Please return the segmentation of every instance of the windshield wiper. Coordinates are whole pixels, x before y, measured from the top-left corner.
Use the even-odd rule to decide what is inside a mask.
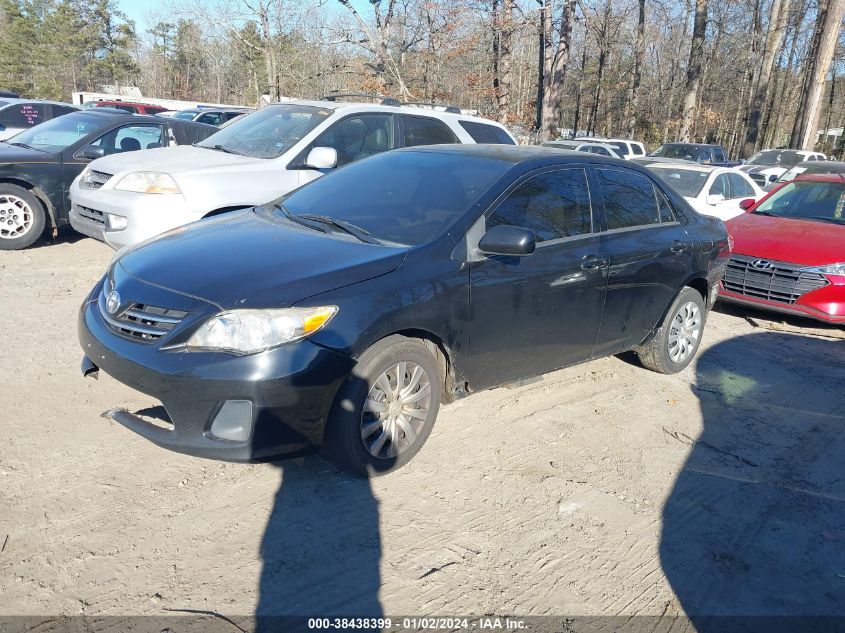
[[[204,145],[197,143],[193,143],[194,146],[197,147],[215,150],[230,154],[242,156],[243,154],[234,150],[227,148],[220,144],[216,144],[212,146]]]
[[[353,236],[362,242],[370,244],[379,244],[380,241],[372,237],[369,231],[361,227],[346,221],[323,215],[311,214],[302,214],[298,217],[334,226]]]
[[[327,232],[325,228],[316,223],[303,220],[302,216],[293,213],[281,204],[276,204],[275,208],[282,212],[285,218],[295,223],[320,232],[325,233]]]
[[[818,221],[837,224],[845,224],[845,219],[841,219],[829,218],[817,216],[807,216],[809,217],[795,218],[798,219],[813,220]]]
[[[46,151],[21,142],[11,142],[5,141],[10,145],[20,147],[27,149],[38,151]]]

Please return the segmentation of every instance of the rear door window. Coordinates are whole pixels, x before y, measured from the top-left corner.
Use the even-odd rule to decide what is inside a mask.
[[[644,155],[645,153],[643,149],[640,145],[636,144],[631,144],[632,152],[635,155]]]
[[[0,112],[0,124],[5,128],[30,128],[44,121],[46,117],[46,105],[42,103],[22,103],[12,105],[8,107]]]
[[[646,176],[630,171],[618,169],[597,169],[596,171],[601,187],[603,201],[607,220],[608,230],[628,228],[660,223],[660,212],[658,208],[654,185]]]
[[[534,230],[538,243],[562,238],[588,234],[592,232],[592,220],[589,190],[585,170],[578,168],[570,168],[543,173],[532,177],[515,188],[487,219],[487,228],[498,225],[513,225]]]
[[[462,128],[468,133],[475,143],[484,144],[515,144],[514,140],[502,129],[496,126],[472,121],[466,121],[462,120],[458,122]]]
[[[402,115],[403,133],[403,146],[407,147],[423,145],[458,143],[458,139],[445,123],[437,119],[427,117]]]

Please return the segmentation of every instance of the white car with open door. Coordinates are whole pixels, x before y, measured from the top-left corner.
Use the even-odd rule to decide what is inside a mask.
[[[647,166],[655,175],[685,198],[695,210],[702,214],[717,217],[725,221],[742,214],[750,205],[750,201],[756,201],[765,195],[761,188],[746,174],[735,168],[718,167],[692,164],[672,163],[654,163]]]

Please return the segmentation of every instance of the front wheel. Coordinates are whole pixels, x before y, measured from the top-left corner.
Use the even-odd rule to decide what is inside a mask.
[[[43,204],[29,191],[20,186],[7,183],[0,183],[0,250],[19,250],[30,246],[39,238],[44,231],[46,220],[46,215]]]
[[[652,337],[636,351],[642,365],[651,370],[665,374],[679,373],[688,366],[694,357],[700,345],[706,317],[706,311],[704,301],[700,293],[693,288],[685,287],[674,301],[661,325]]]
[[[408,462],[420,449],[430,434],[438,413],[441,379],[436,357],[421,340],[399,336],[391,336],[380,341],[361,355],[353,372],[340,389],[327,422],[324,447],[329,457],[343,467],[363,475],[379,475],[394,471]]]

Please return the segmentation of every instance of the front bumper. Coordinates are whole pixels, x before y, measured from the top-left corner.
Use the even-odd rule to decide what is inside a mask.
[[[719,290],[719,299],[728,302],[755,307],[761,309],[787,314],[802,316],[830,324],[845,324],[845,278],[828,277],[833,283],[822,288],[804,294],[794,303],[790,304],[752,297],[727,290],[722,287]]]
[[[115,250],[141,242],[169,230],[201,218],[202,214],[189,209],[184,196],[177,194],[141,194],[133,192],[115,190],[105,186],[99,189],[83,189],[75,180],[70,189],[72,204],[69,216],[72,227],[80,233],[105,242]],[[121,221],[122,227],[113,226],[109,216]]]
[[[122,410],[108,412],[111,418],[162,447],[196,456],[240,462],[265,461],[316,450],[322,442],[325,421],[340,385],[355,365],[352,359],[306,340],[257,354],[242,356],[210,352],[162,351],[158,345],[128,340],[114,332],[102,318],[95,299],[99,291],[99,284],[80,311],[78,329],[79,340],[84,352],[83,374],[93,373],[94,365],[119,381],[160,401],[172,423],[171,429],[149,422],[136,415]],[[211,431],[226,404],[233,401],[250,403],[249,407],[236,407],[249,431],[245,441],[222,440]]]

